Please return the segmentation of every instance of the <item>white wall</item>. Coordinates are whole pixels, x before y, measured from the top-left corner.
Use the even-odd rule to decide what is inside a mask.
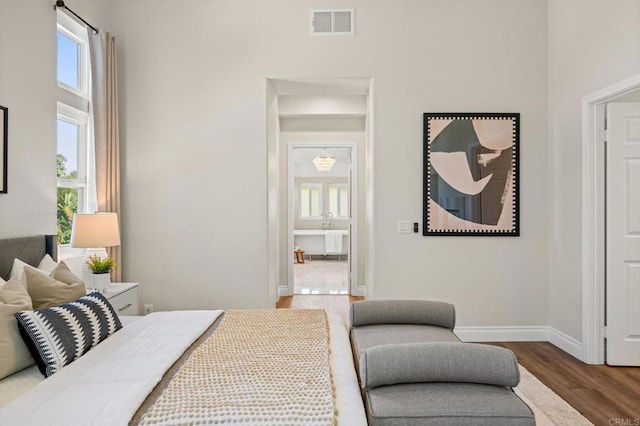
[[[9,107],[8,162],[8,194],[0,194],[0,238],[39,234],[54,234],[56,230],[56,83],[55,65],[56,51],[56,16],[49,1],[21,2],[3,0],[0,9],[0,105]]]
[[[538,0],[485,0],[405,0],[393,3],[381,0],[353,0],[348,5],[356,8],[356,37],[310,37],[309,32],[309,9],[345,5],[341,2],[285,0],[262,2],[243,0],[183,1],[178,9],[169,0],[114,0],[113,4],[119,41],[122,120],[125,278],[141,282],[141,299],[161,309],[191,307],[272,307],[267,292],[267,217],[266,78],[367,77],[375,78],[375,225],[371,232],[377,250],[372,260],[376,283],[369,288],[369,296],[444,299],[457,303],[459,325],[538,325],[547,323],[547,264],[546,23],[546,3]],[[522,116],[521,199],[521,238],[440,238],[397,234],[397,219],[422,219],[422,113],[429,111],[521,112]]]
[[[549,182],[550,203],[549,266],[550,287],[549,302],[549,325],[581,341],[581,192],[582,188],[581,169],[581,103],[582,97],[612,84],[640,73],[640,3],[636,0],[618,0],[614,2],[604,2],[596,0],[549,1]]]

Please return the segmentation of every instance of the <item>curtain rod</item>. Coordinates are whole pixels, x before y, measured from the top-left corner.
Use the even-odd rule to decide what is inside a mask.
[[[98,29],[93,26],[77,14],[72,10],[65,5],[64,1],[60,0],[57,0],[55,5],[54,6],[54,10],[59,7],[64,8],[68,11],[87,26],[91,28],[93,30],[95,34],[99,33]]]

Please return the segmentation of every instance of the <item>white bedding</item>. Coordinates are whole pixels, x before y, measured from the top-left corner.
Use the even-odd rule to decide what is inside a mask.
[[[13,400],[35,387],[41,382],[45,380],[44,376],[40,372],[36,365],[33,365],[0,380],[0,408],[6,405]],[[121,323],[124,326],[142,318],[138,316],[120,316]]]
[[[196,339],[197,339],[223,311],[178,311],[153,313],[130,324],[94,348],[85,355],[0,409],[0,424],[23,425],[104,425],[126,425],[144,400],[163,376],[165,372]],[[331,339],[331,359],[336,395],[339,425],[366,425],[366,418],[353,365],[347,327],[339,317],[329,316]],[[24,374],[33,386],[33,368],[39,374],[35,366],[17,374]]]

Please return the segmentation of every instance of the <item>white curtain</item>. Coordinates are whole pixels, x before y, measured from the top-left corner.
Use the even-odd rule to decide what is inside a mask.
[[[118,105],[115,38],[107,32],[94,33],[89,28],[88,33],[91,60],[92,84],[93,125],[95,141],[96,185],[97,206],[98,212],[117,212],[122,233],[120,197],[120,162]],[[121,246],[108,248],[108,253],[116,262],[118,266],[112,274],[112,279],[116,282],[120,282],[122,278],[122,263]]]

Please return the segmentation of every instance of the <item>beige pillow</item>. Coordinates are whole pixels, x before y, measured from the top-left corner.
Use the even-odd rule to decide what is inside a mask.
[[[20,334],[14,314],[20,311],[32,309],[32,305],[31,300],[27,291],[19,278],[14,278],[3,284],[0,284],[0,379],[29,366],[35,363]]]
[[[49,277],[56,279],[54,280],[60,281],[67,284],[82,283],[84,284],[82,280],[70,271],[69,267],[67,265],[64,261],[62,261],[50,272]]]
[[[86,295],[86,288],[83,282],[76,282],[69,284],[66,283],[40,273],[37,269],[27,266],[24,269],[24,275],[26,279],[26,288],[32,300],[34,310],[47,308],[74,301],[80,297]]]

